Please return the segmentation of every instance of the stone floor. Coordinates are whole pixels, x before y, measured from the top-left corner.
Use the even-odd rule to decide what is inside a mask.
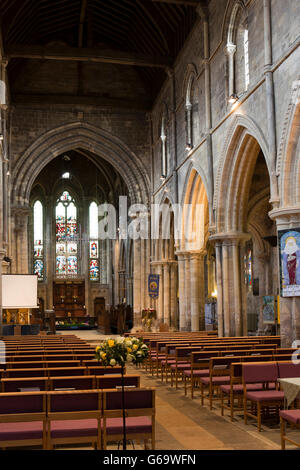
[[[244,425],[242,413],[237,413],[233,423],[228,416],[222,417],[217,402],[212,412],[207,405],[202,406],[196,392],[193,401],[189,396],[185,397],[182,383],[177,390],[159,379],[153,377],[143,369],[132,366],[127,366],[128,373],[139,373],[141,377],[141,386],[156,387],[156,449],[161,450],[274,450],[280,449],[280,431],[278,422],[262,426],[262,433],[257,431],[255,421],[250,419],[248,424]],[[75,332],[78,336],[93,344],[108,337],[101,335],[95,330]],[[295,431],[295,440],[299,440],[299,432]],[[108,447],[116,450],[116,445]],[[135,449],[140,449],[140,445],[136,445]]]

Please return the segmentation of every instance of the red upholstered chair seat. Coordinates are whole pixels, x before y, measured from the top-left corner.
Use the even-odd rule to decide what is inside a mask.
[[[300,410],[298,409],[292,410],[284,410],[280,411],[280,416],[287,421],[293,424],[300,424]]]
[[[43,422],[37,421],[32,422],[20,422],[4,423],[0,423],[0,441],[23,440],[42,439],[43,435]]]
[[[51,437],[54,438],[76,437],[81,436],[93,436],[97,435],[98,423],[97,419],[81,419],[79,420],[55,420],[51,421]]]
[[[151,435],[152,429],[151,418],[144,416],[140,416],[136,417],[126,417],[126,434],[137,434],[150,433]],[[123,418],[107,418],[106,423],[106,431],[108,435],[114,435],[123,434]]]
[[[252,401],[258,402],[262,402],[267,401],[265,402],[273,401],[277,401],[284,400],[284,392],[273,390],[265,390],[261,391],[252,391],[247,393],[247,398]]]

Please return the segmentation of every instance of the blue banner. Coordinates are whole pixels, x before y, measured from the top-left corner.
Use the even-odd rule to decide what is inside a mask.
[[[158,298],[159,294],[159,275],[155,274],[149,274],[148,279],[148,288],[149,296],[153,298]]]

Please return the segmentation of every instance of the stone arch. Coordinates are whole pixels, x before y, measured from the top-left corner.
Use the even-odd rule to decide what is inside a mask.
[[[98,156],[111,163],[122,176],[128,188],[131,203],[142,203],[147,204],[149,200],[149,178],[143,164],[138,158],[121,140],[102,129],[97,128],[89,124],[81,122],[76,122],[67,124],[51,130],[41,135],[24,153],[17,162],[12,177],[12,204],[20,206],[27,205],[29,200],[32,185],[37,176],[44,167],[53,159],[62,153],[75,148],[83,148],[95,154],[93,161],[97,167],[97,156]]]
[[[181,232],[181,250],[198,250],[196,251],[204,250],[208,237],[208,200],[206,187],[201,176],[197,170],[191,165],[188,172],[186,179],[184,191],[182,199],[182,209]],[[191,244],[191,240],[186,238],[189,233],[194,233],[196,238]]]
[[[299,80],[295,86],[295,90],[293,90],[293,96],[288,106],[279,151],[277,163],[277,176],[279,176],[279,182],[281,206],[288,207],[299,205],[300,199],[300,101],[298,97],[299,95]]]
[[[271,175],[268,148],[264,137],[261,131],[252,119],[237,114],[234,119],[230,127],[221,156],[216,181],[216,186],[214,202],[214,209],[216,209],[216,216],[217,230],[219,233],[231,231],[243,231],[245,224],[245,203],[249,188],[250,181],[259,151],[262,150],[268,170],[269,175]]]

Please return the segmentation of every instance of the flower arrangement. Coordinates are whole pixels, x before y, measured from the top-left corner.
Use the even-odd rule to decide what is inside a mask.
[[[142,363],[148,356],[148,348],[141,338],[131,337],[127,337],[129,338],[108,339],[104,341],[101,345],[96,347],[95,353],[95,357],[105,366],[114,366],[118,365],[123,367],[126,362],[136,364]]]

